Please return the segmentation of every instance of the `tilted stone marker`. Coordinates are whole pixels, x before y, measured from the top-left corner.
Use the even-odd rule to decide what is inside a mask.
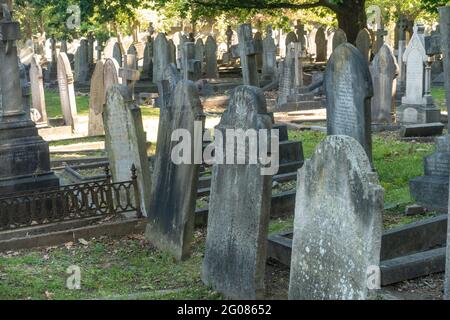
[[[346,135],[355,138],[365,149],[370,160],[372,159],[371,116],[371,98],[373,95],[373,90],[371,77],[367,63],[358,49],[349,43],[345,43],[336,48],[329,60],[324,79],[325,92],[327,97],[327,129],[328,135]]]
[[[254,42],[252,34],[252,28],[250,24],[243,24],[238,27],[239,52],[244,84],[259,87],[259,78],[257,70],[256,54],[262,51],[262,48],[258,47],[256,42]]]
[[[208,36],[205,43],[205,74],[206,78],[212,78],[210,79],[218,78],[217,57],[217,45],[215,40],[212,36]]]
[[[156,38],[154,42],[153,57],[153,82],[156,83],[162,79],[162,75],[166,67],[170,62],[169,45],[165,35],[163,33],[159,33]]]
[[[380,276],[379,267],[382,230],[383,190],[364,150],[353,138],[346,136],[328,136],[317,148],[312,158],[298,171],[296,202],[289,291],[289,300],[361,300],[371,298],[370,289],[376,289],[377,279],[372,277]]]
[[[114,182],[126,181],[130,180],[130,170],[133,164],[135,165],[140,196],[141,209],[143,214],[147,215],[149,211],[149,196],[152,184],[146,146],[146,135],[143,128],[142,118],[140,109],[133,100],[127,86],[120,84],[114,84],[107,90],[106,105],[103,113],[105,133],[105,144],[111,169],[112,177]],[[119,197],[127,197],[124,193]]]
[[[373,86],[373,95],[371,107],[372,121],[374,123],[391,123],[392,121],[391,111],[393,110],[393,104],[395,95],[393,90],[395,87],[394,81],[398,74],[399,69],[394,55],[392,50],[388,45],[384,44],[380,49],[374,59],[371,66],[371,70]]]
[[[91,79],[90,91],[89,104],[89,111],[88,134],[89,136],[102,135],[104,134],[103,118],[102,114],[103,110],[103,106],[105,103],[104,75],[104,61],[100,60],[97,61],[95,69]]]
[[[277,50],[273,36],[272,28],[269,24],[266,29],[266,36],[262,43],[263,48],[262,65],[262,72],[263,78],[269,80],[273,80],[276,76],[276,50]]]
[[[154,167],[152,190],[150,194],[150,208],[145,236],[153,245],[162,250],[167,250],[178,260],[183,260],[189,257],[194,228],[195,213],[198,179],[201,161],[193,159],[188,159],[188,163],[175,164],[171,156],[174,149],[180,142],[171,140],[171,134],[178,129],[183,129],[188,131],[193,142],[203,134],[203,125],[204,117],[202,107],[196,86],[192,81],[181,81],[177,84],[168,104],[161,111],[158,133],[156,156]],[[195,121],[200,121],[200,128],[195,129]]]
[[[47,124],[48,120],[46,109],[45,97],[43,72],[38,60],[38,56],[33,55],[30,68],[29,74],[31,87],[32,99],[32,108],[38,112],[35,112],[36,116],[34,122],[38,124]]]
[[[337,28],[339,29],[335,30],[334,35],[332,39],[332,47],[333,51],[339,46],[347,42],[347,38],[345,32],[341,29]]]
[[[261,165],[249,164],[247,159],[246,164],[227,165],[223,164],[214,164],[212,171],[211,191],[205,255],[202,270],[202,279],[205,284],[229,298],[236,299],[263,299],[265,290],[264,281],[265,275],[266,253],[271,193],[271,176],[261,175]],[[215,128],[225,133],[226,129],[272,129],[272,121],[267,112],[264,94],[261,89],[249,86],[241,86],[236,88],[230,99],[229,105],[222,117],[220,124]]]
[[[316,32],[315,40],[316,48],[316,62],[322,62],[326,61],[327,57],[327,40],[325,35],[325,31],[323,27],[320,27]]]
[[[369,32],[365,27],[364,29],[360,30],[358,34],[355,42],[356,46],[361,52],[363,56],[369,64],[370,61],[372,44],[371,36]]]
[[[73,131],[76,132],[79,130],[78,124],[78,120],[76,103],[74,85],[74,79],[69,60],[66,53],[61,53],[58,55],[57,68],[57,75],[60,98],[63,117],[66,125],[71,126]]]

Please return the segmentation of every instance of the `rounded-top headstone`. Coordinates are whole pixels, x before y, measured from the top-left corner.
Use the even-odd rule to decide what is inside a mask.
[[[344,31],[343,30],[338,28],[339,29],[335,30],[334,35],[332,41],[332,47],[334,51],[338,46],[339,46],[342,44],[347,42],[347,37]]]

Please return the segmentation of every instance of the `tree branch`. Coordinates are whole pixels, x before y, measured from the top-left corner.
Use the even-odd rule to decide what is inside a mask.
[[[192,0],[192,3],[202,6],[211,8],[222,9],[308,9],[315,8],[321,6],[327,7],[333,10],[330,6],[335,6],[325,0],[319,0],[313,3],[307,3],[299,4],[284,2],[269,3],[259,2],[252,2],[248,1],[244,2],[243,1],[239,2],[228,3],[218,2],[213,2],[202,0]]]

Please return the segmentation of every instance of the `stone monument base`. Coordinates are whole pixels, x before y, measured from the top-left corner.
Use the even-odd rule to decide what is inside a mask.
[[[397,116],[396,114],[397,123],[402,124],[423,124],[427,123],[440,122],[440,109],[433,104],[427,105],[417,105],[401,104],[397,109]]]
[[[0,194],[5,195],[26,192],[30,191],[30,192],[42,189],[54,188],[59,187],[59,178],[52,172],[48,173],[30,176],[20,177],[16,177],[9,179],[0,180]]]
[[[410,181],[410,193],[417,203],[431,210],[434,210],[442,212],[447,212],[448,208],[449,183],[450,167],[450,136],[446,135],[436,139],[436,152],[424,159],[425,167],[425,176],[415,178]]]

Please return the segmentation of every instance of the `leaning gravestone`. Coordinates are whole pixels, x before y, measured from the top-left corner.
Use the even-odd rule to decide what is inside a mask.
[[[365,59],[369,64],[370,60],[372,43],[371,36],[369,32],[365,27],[364,29],[360,30],[358,34],[355,42],[356,46],[360,51]]]
[[[353,138],[345,136],[329,136],[317,148],[313,157],[299,171],[297,181],[297,190],[291,264],[289,299],[294,300],[347,300],[366,299],[371,297],[371,289],[378,289],[380,278],[379,268],[382,230],[383,190],[364,150]]]
[[[337,28],[339,29],[335,30],[334,35],[332,41],[332,47],[333,51],[339,46],[342,44],[347,42],[347,38],[345,32],[341,29]]]
[[[171,137],[175,130],[183,130],[190,135],[192,143],[202,137],[203,131],[204,117],[202,107],[196,85],[191,81],[180,81],[176,86],[169,102],[161,111],[158,133],[156,156],[154,167],[152,190],[149,195],[150,207],[147,226],[145,235],[148,240],[159,249],[169,251],[178,260],[185,260],[190,254],[190,247],[193,237],[198,177],[202,159],[176,159],[181,163],[176,163],[171,153],[177,152],[176,156],[181,156],[177,141],[172,141]],[[187,145],[187,149],[191,150],[191,145]]]
[[[57,61],[57,75],[60,98],[63,117],[64,121],[67,126],[71,126],[73,131],[76,132],[79,130],[78,125],[78,120],[76,103],[74,85],[74,79],[69,60],[66,53],[59,53]]]
[[[270,210],[271,188],[271,176],[261,174],[262,165],[250,163],[247,155],[246,164],[213,164],[211,190],[205,255],[202,270],[202,279],[204,283],[229,298],[236,299],[260,299],[264,297],[264,283],[267,239]],[[263,91],[259,88],[248,86],[240,86],[233,92],[227,109],[223,115],[220,123],[216,129],[221,131],[224,137],[227,129],[257,130],[264,129],[271,130],[272,126],[271,118],[267,113],[266,103]],[[247,141],[244,149],[248,151],[249,145]]]
[[[396,60],[392,50],[388,45],[384,44],[379,50],[372,63],[371,68],[373,87],[373,96],[371,105],[372,123],[391,123],[392,121],[391,111],[393,110],[393,103],[395,94],[393,90],[394,86],[394,81],[398,73],[398,66],[395,60]]]
[[[104,135],[103,119],[102,114],[103,110],[103,106],[105,103],[104,75],[104,61],[101,60],[97,61],[95,69],[91,79],[90,89],[89,108],[88,136]]]
[[[371,103],[370,99],[373,95],[372,81],[367,63],[358,49],[349,43],[344,43],[335,49],[329,60],[324,79],[325,93],[327,97],[327,129],[328,135],[346,135],[355,138],[365,149],[369,158],[372,159],[371,118]]]
[[[161,81],[163,72],[166,67],[170,62],[169,46],[166,37],[163,33],[159,33],[154,42],[153,53],[153,82],[156,83],[159,81]]]
[[[149,203],[149,197],[151,186],[151,176],[146,147],[146,135],[143,128],[142,118],[140,109],[131,98],[130,92],[127,86],[122,84],[114,84],[108,90],[106,96],[106,105],[103,114],[105,133],[105,144],[111,169],[112,177],[114,182],[129,181],[131,173],[130,168],[135,165],[140,198],[141,211],[144,215],[148,215]],[[121,193],[120,197],[124,197],[128,195],[122,194]]]
[[[32,99],[32,107],[35,111],[36,117],[33,119],[35,123],[40,124],[47,124],[48,120],[47,116],[45,100],[44,83],[42,69],[40,65],[38,60],[38,56],[34,55],[31,60],[31,64],[29,74],[31,87]]]
[[[213,79],[218,78],[217,57],[217,45],[215,40],[212,36],[208,36],[205,45],[205,74],[206,78],[210,78]]]
[[[316,50],[316,62],[322,62],[326,61],[327,57],[327,40],[325,34],[324,28],[322,27],[321,27],[317,30],[315,38]]]

